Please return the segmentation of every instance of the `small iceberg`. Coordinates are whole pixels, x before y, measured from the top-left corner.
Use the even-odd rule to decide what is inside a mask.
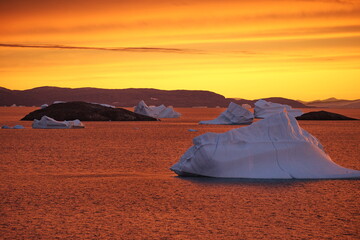
[[[174,110],[172,107],[167,107],[164,105],[163,104],[159,106],[147,106],[145,102],[143,100],[138,103],[134,110],[135,113],[144,115],[149,116],[155,118],[178,118],[182,115]]]
[[[242,104],[241,106],[246,109],[251,109],[251,105],[247,104]]]
[[[226,110],[219,116],[216,119],[204,121],[200,121],[199,124],[210,124],[229,125],[250,124],[253,121],[254,117],[253,113],[237,104],[231,102]]]
[[[9,127],[8,125],[4,125],[0,128],[5,129],[24,129],[25,127],[21,125],[16,125],[13,127]]]
[[[198,130],[194,129],[188,129],[189,132],[198,132]]]
[[[54,119],[47,116],[43,116],[40,120],[35,119],[32,125],[32,128],[37,129],[62,129],[79,128],[83,128],[85,127],[82,122],[78,120],[68,121],[57,121]]]
[[[283,104],[269,102],[264,100],[260,99],[255,104],[254,112],[255,118],[262,118],[260,119],[266,118],[276,113],[278,113],[283,112],[285,108],[289,115],[293,117],[297,117],[303,114],[302,110],[294,109],[291,106]]]
[[[53,104],[66,103],[65,101],[54,101]]]
[[[267,118],[254,123],[252,125],[231,130],[227,132],[219,134],[215,133],[207,133],[194,138],[193,141],[194,145],[187,150],[177,163],[173,165],[170,169],[180,176],[202,176],[224,178],[245,178],[268,179],[329,179],[352,178],[360,178],[360,171],[348,169],[340,166],[333,162],[330,157],[326,154],[320,142],[313,136],[299,126],[295,118],[286,112],[274,113]]]

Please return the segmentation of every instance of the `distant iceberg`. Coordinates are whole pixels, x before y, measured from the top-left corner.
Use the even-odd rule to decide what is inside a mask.
[[[177,164],[174,164],[170,169],[181,176],[191,175],[195,175],[224,178],[247,178],[270,179],[328,179],[351,178],[360,178],[360,171],[348,169],[340,166],[333,162],[329,156],[325,153],[322,146],[317,139],[299,126],[295,118],[285,112],[280,112],[252,124],[252,125],[231,130],[227,132],[219,134],[215,133],[207,133],[194,138],[193,141],[194,145],[186,151]]]
[[[291,106],[283,104],[269,102],[264,100],[260,99],[255,104],[254,112],[255,118],[266,118],[270,116],[275,113],[279,113],[284,111],[285,108],[288,113],[290,116],[295,117],[302,115],[303,113],[302,111],[297,109],[293,109]]]
[[[253,113],[252,113],[246,109],[232,102],[231,102],[226,110],[219,116],[216,119],[204,121],[200,121],[199,124],[217,124],[228,125],[245,124],[249,124],[253,121],[254,117]]]
[[[247,104],[242,104],[242,107],[246,109],[251,109],[251,105]]]
[[[116,106],[108,104],[97,103],[93,103],[91,104],[96,104],[102,106],[112,108],[116,108]]]
[[[54,101],[53,104],[66,103],[65,101]]]
[[[69,121],[56,121],[55,119],[45,116],[44,116],[39,120],[35,119],[32,125],[32,128],[37,129],[60,129],[79,128],[84,128],[84,126],[81,121],[77,120]]]
[[[144,100],[140,101],[136,107],[135,106],[134,112],[140,114],[156,118],[177,118],[181,116],[181,114],[175,111],[174,110],[172,107],[167,107],[163,105],[157,106],[147,106],[145,102],[143,101]]]
[[[108,104],[100,103],[93,102],[89,102],[89,103],[98,105],[111,108],[116,108],[116,106]],[[65,101],[54,101],[53,104],[66,103]],[[48,106],[47,104],[43,104],[41,107],[41,109],[48,107]]]
[[[25,127],[21,125],[16,125],[13,127],[9,127],[8,125],[4,125],[0,128],[5,129],[24,129]]]
[[[188,129],[189,132],[198,132],[198,130],[194,129]]]

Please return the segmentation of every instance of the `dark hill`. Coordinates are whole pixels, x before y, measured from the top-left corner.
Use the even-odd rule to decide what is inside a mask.
[[[231,101],[240,104],[248,103],[253,107],[256,100],[236,99],[228,98],[216,93],[208,91],[182,90],[171,90],[145,89],[109,89],[87,88],[78,88],[41,87],[27,90],[11,90],[4,88],[0,88],[0,106],[9,106],[13,104],[27,106],[40,106],[45,103],[49,105],[55,101],[78,101],[102,103],[123,107],[132,107],[137,105],[142,99],[149,105],[158,105],[163,104],[167,106],[182,107],[196,107],[200,106],[211,107],[227,107]],[[264,99],[278,103],[287,104],[293,107],[305,108],[306,106],[296,101],[283,98],[266,98]]]
[[[101,105],[82,102],[68,102],[64,103],[53,104],[43,109],[39,109],[32,112],[27,115],[20,120],[28,120],[41,119],[42,116],[47,116],[59,121],[72,120],[78,119],[81,121],[157,121],[157,119],[139,114],[120,108],[114,108],[101,106]]]
[[[353,118],[352,118],[339,114],[329,112],[325,111],[317,111],[315,112],[311,112],[303,114],[300,116],[296,117],[297,120],[358,120]]]

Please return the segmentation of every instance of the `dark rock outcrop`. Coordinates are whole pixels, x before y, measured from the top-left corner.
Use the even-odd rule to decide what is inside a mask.
[[[348,117],[343,115],[329,112],[325,111],[318,111],[314,112],[311,112],[303,114],[300,116],[296,117],[297,120],[356,120],[358,119]]]
[[[79,119],[81,121],[157,121],[157,119],[132,112],[125,109],[119,108],[114,108],[102,106],[98,104],[95,104],[83,102],[68,102],[64,103],[53,104],[43,109],[39,109],[32,112],[27,115],[20,120],[28,120],[41,119],[41,117],[45,115],[60,121]]]

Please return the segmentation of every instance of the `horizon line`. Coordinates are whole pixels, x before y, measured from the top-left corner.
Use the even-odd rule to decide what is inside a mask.
[[[202,91],[215,93],[223,96],[227,99],[244,100],[248,100],[252,101],[261,99],[276,98],[282,98],[297,101],[301,103],[306,103],[318,101],[322,101],[326,100],[333,99],[341,101],[342,100],[349,101],[353,101],[360,100],[360,98],[352,99],[345,99],[341,98],[341,99],[334,97],[327,97],[329,98],[310,100],[308,101],[297,99],[282,97],[277,96],[277,97],[271,96],[273,97],[264,97],[252,99],[248,99],[236,97],[226,97],[223,95],[214,91],[209,90],[195,89],[171,89],[173,90],[154,88],[135,88],[137,87],[129,88],[109,88],[89,87],[68,87],[48,86],[42,86],[25,89],[12,89],[0,86],[0,90],[2,88],[7,90],[14,91],[24,91],[31,90],[39,88],[52,88],[73,89],[87,89],[85,88],[92,89],[112,90],[116,90],[137,89],[147,89],[151,90],[170,91]]]

